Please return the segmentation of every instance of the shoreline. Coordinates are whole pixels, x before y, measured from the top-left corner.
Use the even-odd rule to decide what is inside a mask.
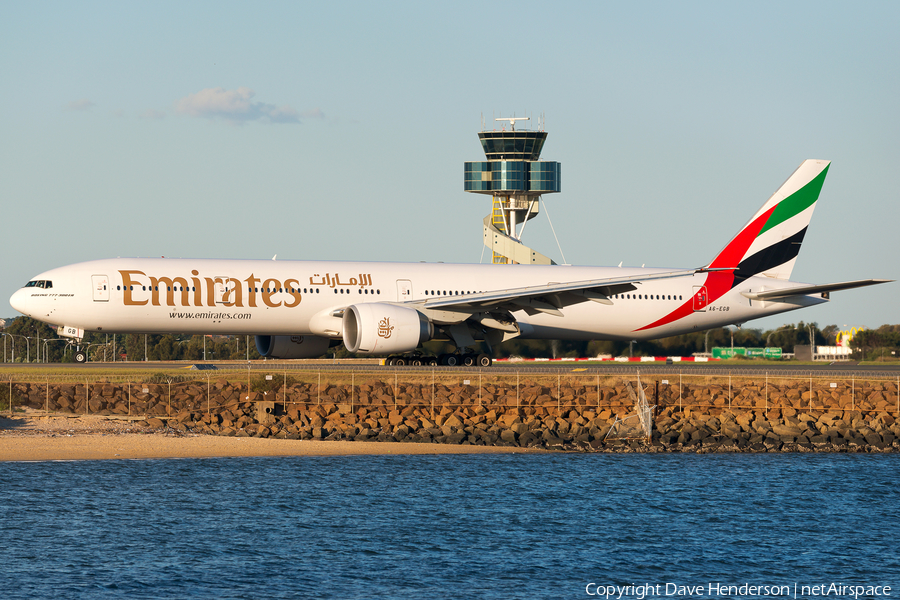
[[[106,418],[99,416],[37,417],[26,414],[12,418],[0,417],[0,462],[28,462],[74,460],[114,460],[235,457],[406,455],[536,453],[540,450],[513,447],[475,446],[399,442],[329,441],[217,436],[201,434],[160,432],[134,422]]]
[[[255,436],[243,431],[238,435],[218,435],[181,428],[157,428],[138,418],[76,415],[47,415],[39,411],[28,410],[12,418],[0,417],[0,462],[31,462],[97,460],[151,460],[155,459],[320,456],[448,455],[473,454],[536,454],[552,452],[581,453],[633,453],[656,454],[687,453],[697,454],[800,453],[897,453],[900,448],[895,444],[879,447],[865,443],[848,445],[796,443],[739,445],[723,440],[711,444],[707,439],[703,444],[669,444],[658,438],[651,441],[631,439],[601,444],[560,444],[552,448],[509,445],[478,445],[467,443],[396,441],[370,441],[343,439],[290,439]]]

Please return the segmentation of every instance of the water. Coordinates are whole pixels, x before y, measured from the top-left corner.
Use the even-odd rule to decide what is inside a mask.
[[[5,598],[588,598],[586,585],[653,584],[664,598],[686,597],[688,591],[665,585],[704,587],[694,598],[763,597],[759,595],[709,593],[708,583],[793,585],[842,584],[892,586],[892,597],[900,596],[900,457],[894,455],[783,454],[770,455],[565,455],[519,455],[257,458],[19,463],[0,463],[0,588]],[[633,590],[622,597],[640,598]]]

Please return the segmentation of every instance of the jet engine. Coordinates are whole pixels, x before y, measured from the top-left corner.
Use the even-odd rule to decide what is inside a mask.
[[[349,306],[343,313],[343,339],[345,347],[351,352],[367,354],[383,354],[413,351],[422,343],[432,338],[434,333],[433,325],[423,314],[412,308],[384,303],[366,303]]]
[[[311,335],[278,336],[256,335],[255,340],[257,350],[263,357],[283,359],[316,358],[326,353],[332,340],[322,337]]]

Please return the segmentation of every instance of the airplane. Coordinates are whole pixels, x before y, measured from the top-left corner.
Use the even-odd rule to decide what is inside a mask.
[[[744,322],[830,301],[830,292],[890,282],[881,278],[814,285],[789,280],[830,164],[828,160],[806,160],[707,266],[689,269],[573,266],[366,262],[125,258],[91,261],[53,269],[36,276],[11,296],[10,305],[27,316],[56,326],[59,334],[80,343],[85,331],[112,333],[253,334],[261,356],[281,359],[316,358],[342,342],[350,352],[366,355],[389,355],[388,364],[492,365],[491,354],[471,351],[482,341],[489,350],[510,338],[584,340],[649,340]],[[429,340],[450,341],[458,351],[438,357],[423,355],[418,349]],[[78,349],[75,362],[85,362],[86,354]]]

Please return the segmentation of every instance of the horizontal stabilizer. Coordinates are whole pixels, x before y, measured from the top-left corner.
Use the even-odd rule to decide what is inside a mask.
[[[795,296],[807,295],[819,293],[825,293],[885,283],[893,281],[894,280],[874,279],[817,285],[804,286],[757,292],[744,292],[741,294],[751,300],[773,300]]]

